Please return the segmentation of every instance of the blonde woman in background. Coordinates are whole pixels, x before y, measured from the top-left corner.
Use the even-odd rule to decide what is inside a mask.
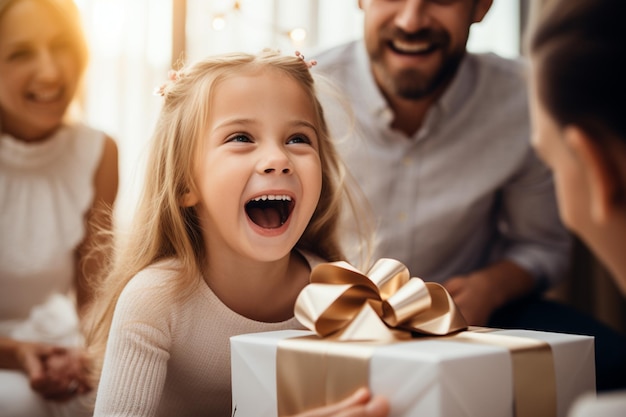
[[[77,416],[86,415],[77,399],[92,388],[87,377],[79,316],[92,297],[87,280],[103,261],[98,255],[87,257],[95,238],[95,227],[106,230],[111,228],[110,209],[116,197],[118,181],[116,145],[110,137],[83,124],[68,121],[68,109],[75,96],[87,62],[87,52],[78,12],[72,0],[0,0],[0,388],[0,414],[4,417]]]

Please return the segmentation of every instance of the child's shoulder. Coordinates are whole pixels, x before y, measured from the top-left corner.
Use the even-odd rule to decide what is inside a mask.
[[[176,282],[177,278],[181,272],[181,265],[176,259],[165,259],[150,265],[133,276],[126,286],[124,292],[142,292],[146,291],[155,292],[168,291]]]
[[[123,290],[117,302],[116,307],[120,314],[125,316],[125,320],[153,322],[161,320],[165,323],[178,313],[180,306],[175,295],[181,292],[181,275],[183,271],[180,263],[174,260],[164,260],[153,264],[145,268],[132,277]]]

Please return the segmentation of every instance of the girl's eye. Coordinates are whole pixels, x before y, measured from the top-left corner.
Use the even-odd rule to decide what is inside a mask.
[[[247,135],[241,134],[237,134],[228,138],[227,142],[236,142],[247,143],[251,143],[252,141]]]
[[[304,144],[309,144],[313,143],[311,141],[307,136],[303,135],[297,135],[290,138],[289,139],[287,143],[289,144],[294,143],[299,144],[297,143]]]

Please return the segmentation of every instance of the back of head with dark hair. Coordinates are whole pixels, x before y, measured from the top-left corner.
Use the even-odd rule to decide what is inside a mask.
[[[626,141],[626,118],[624,114],[626,95],[626,60],[622,55],[626,48],[626,0],[553,0],[546,7],[530,39],[530,51],[539,70],[534,72],[539,75],[537,81],[540,99],[547,110],[560,125],[576,124],[591,134],[616,135]]]

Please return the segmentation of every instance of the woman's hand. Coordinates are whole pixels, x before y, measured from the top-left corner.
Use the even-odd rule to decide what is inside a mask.
[[[46,373],[48,381],[56,388],[53,394],[56,398],[50,398],[60,401],[64,401],[78,395],[84,394],[92,389],[89,380],[87,361],[85,354],[81,349],[73,348],[68,348],[61,354],[55,354],[48,357],[46,361]]]
[[[36,391],[48,400],[64,402],[78,395],[87,392],[91,389],[88,380],[86,360],[81,350],[39,343],[19,342],[16,346],[16,357],[21,367],[28,377],[32,389]]]
[[[367,388],[361,388],[347,398],[337,403],[301,413],[292,417],[387,417],[389,413],[389,405],[387,399],[381,396],[372,396],[370,392]]]

